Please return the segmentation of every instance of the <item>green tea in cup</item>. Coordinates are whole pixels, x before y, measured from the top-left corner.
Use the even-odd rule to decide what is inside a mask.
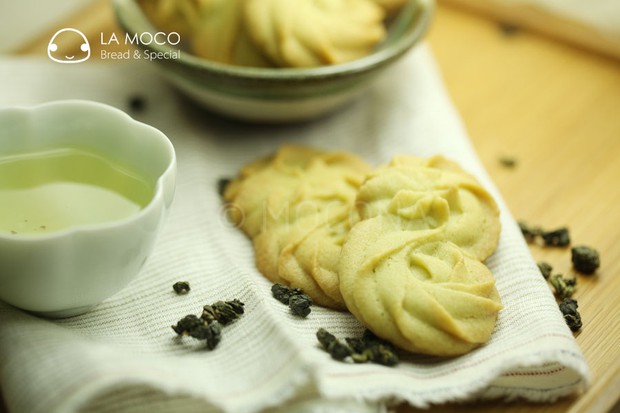
[[[0,159],[0,232],[15,234],[24,234],[47,233],[77,226],[103,223],[122,219],[131,216],[147,205],[152,198],[154,190],[154,182],[149,182],[130,169],[95,153],[71,148],[62,148],[49,151],[9,156]]]
[[[172,204],[176,185],[176,158],[173,145],[162,132],[151,126],[135,120],[120,110],[102,103],[79,100],[48,102],[37,106],[0,108],[0,300],[21,309],[50,318],[68,317],[83,314],[120,290],[137,277],[152,251]]]

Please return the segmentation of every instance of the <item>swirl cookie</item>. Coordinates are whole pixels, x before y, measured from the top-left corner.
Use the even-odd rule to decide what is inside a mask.
[[[491,195],[479,184],[475,178],[462,170],[458,164],[439,156],[426,159],[410,156],[397,156],[387,165],[377,169],[370,175],[360,188],[357,201],[361,218],[366,219],[379,215],[390,214],[399,217],[402,228],[416,230],[442,227],[446,238],[480,260],[484,260],[493,253],[497,245],[500,233],[499,210]],[[433,216],[423,213],[431,201],[442,205],[442,209],[435,208]]]
[[[175,32],[179,33],[181,37],[186,38],[192,34],[193,26],[200,14],[200,6],[197,2],[185,0],[139,0],[138,2],[145,14],[154,25],[165,32]]]
[[[344,309],[344,304],[339,291],[336,267],[343,239],[350,226],[349,222],[357,216],[353,207],[358,188],[369,168],[365,163],[352,155],[339,153],[328,153],[315,158],[301,177],[296,191],[292,193],[287,204],[287,214],[282,214],[276,217],[269,215],[264,216],[265,228],[254,240],[257,267],[267,278],[304,290],[317,304],[338,309]]]
[[[238,176],[228,184],[224,193],[224,199],[228,204],[228,210],[231,221],[244,231],[248,236],[252,238],[259,234],[266,227],[268,216],[272,222],[287,213],[290,201],[301,184],[301,178],[313,159],[325,154],[324,151],[298,146],[283,146],[274,155],[255,161],[242,168]]]
[[[168,32],[178,32],[186,43],[193,54],[217,62],[245,66],[266,67],[271,65],[261,51],[257,49],[247,33],[244,17],[246,0],[139,0],[140,5],[146,14],[156,27]]]
[[[270,63],[259,49],[255,46],[247,32],[244,20],[244,12],[247,0],[201,0],[200,13],[195,16],[193,25],[194,31],[191,40],[191,50],[195,55],[218,62],[243,66],[262,67],[270,67]]]
[[[502,308],[492,275],[486,266],[454,244],[446,241],[440,229],[401,230],[398,217],[381,215],[360,222],[353,227],[341,252],[339,269],[340,289],[348,309],[364,324],[377,335],[406,350],[418,353],[446,356],[454,356],[466,353],[488,341],[494,328],[498,312]]]
[[[343,243],[353,222],[357,220],[357,215],[352,205],[342,205],[338,207],[334,206],[325,217],[325,222],[317,223],[317,216],[308,216],[291,225],[283,226],[264,232],[254,239],[257,266],[261,272],[273,281],[300,288],[313,299],[316,304],[340,310],[345,310],[344,301],[340,292],[337,268]]]
[[[500,229],[497,206],[486,190],[457,164],[442,157],[424,158],[398,155],[388,164],[373,171],[360,159],[348,153],[321,151],[303,147],[285,146],[272,156],[247,165],[227,188],[224,196],[231,206],[231,219],[253,239],[258,270],[270,280],[303,289],[317,304],[336,309],[348,309],[375,334],[406,350],[433,355],[453,356],[465,353],[488,341],[494,328],[501,304],[492,274],[482,261],[496,249]]]
[[[248,31],[256,46],[278,66],[285,67],[308,67],[347,62],[369,54],[377,43],[384,39],[386,33],[383,24],[384,10],[371,0],[248,0],[245,17]]]
[[[357,214],[353,207],[359,186],[370,169],[368,165],[360,159],[348,153],[316,151],[301,147],[286,146],[282,148],[272,157],[257,161],[243,168],[238,178],[229,184],[224,195],[229,204],[231,220],[237,224],[253,239],[257,266],[260,272],[272,281],[303,289],[317,304],[344,310],[344,303],[339,291],[339,283],[336,268],[342,244],[352,222],[356,220]]]

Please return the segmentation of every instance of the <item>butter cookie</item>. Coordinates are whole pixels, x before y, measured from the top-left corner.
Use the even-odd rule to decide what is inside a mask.
[[[377,335],[408,351],[441,356],[454,356],[466,353],[488,341],[494,328],[498,313],[502,307],[493,276],[485,265],[451,242],[445,240],[440,229],[401,230],[398,218],[390,215],[381,215],[360,222],[353,227],[342,249],[339,268],[340,289],[348,309],[364,324]]]
[[[279,67],[309,67],[347,62],[368,55],[376,45],[385,38],[386,33],[383,21],[385,14],[382,8],[370,0],[248,0],[245,18],[250,36],[255,45]]]
[[[365,162],[352,154],[311,150],[307,148],[288,146],[280,149],[273,157],[262,159],[243,168],[238,177],[227,186],[224,196],[229,203],[230,218],[253,239],[257,266],[260,272],[272,281],[303,289],[317,304],[337,309],[344,309],[344,302],[339,291],[339,281],[336,269],[342,244],[350,226],[358,219],[354,205],[358,189],[370,168]]]
[[[412,156],[397,156],[388,164],[373,171],[360,188],[357,200],[359,210],[362,220],[384,214],[390,214],[400,218],[400,224],[403,229],[430,229],[443,227],[445,238],[462,248],[467,252],[482,261],[493,253],[498,243],[500,231],[499,210],[493,198],[478,182],[473,176],[467,173],[457,164],[440,156],[429,158],[420,158]],[[429,199],[444,204],[443,214],[436,213],[432,216],[427,216],[424,212]]]

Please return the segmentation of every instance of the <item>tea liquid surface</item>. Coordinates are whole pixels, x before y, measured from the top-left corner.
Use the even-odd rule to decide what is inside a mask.
[[[0,158],[0,233],[21,234],[47,233],[77,226],[110,222],[128,217],[145,207],[151,200],[154,190],[154,183],[150,183],[139,175],[99,155],[75,149],[62,149],[53,151]]]

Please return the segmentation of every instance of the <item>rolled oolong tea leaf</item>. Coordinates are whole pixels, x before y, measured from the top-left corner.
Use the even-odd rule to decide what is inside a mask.
[[[353,351],[360,354],[364,352],[367,349],[368,345],[363,338],[352,338],[350,337],[345,339],[346,342]]]
[[[559,308],[563,315],[565,320],[571,331],[575,332],[580,330],[582,326],[582,323],[580,315],[577,309],[578,305],[577,301],[571,298],[566,298],[559,304]]]
[[[209,324],[205,323],[189,332],[189,335],[194,338],[200,340],[205,340],[208,349],[212,350],[218,345],[221,340],[222,325],[218,322],[214,322]]]
[[[221,325],[217,322],[207,323],[202,319],[194,315],[187,315],[178,321],[177,325],[171,327],[179,336],[189,336],[196,339],[205,341],[208,349],[213,350],[218,345],[221,340]]]
[[[332,342],[337,341],[337,339],[333,334],[329,333],[326,329],[322,328],[321,328],[317,331],[316,335],[319,342],[323,347],[325,349],[327,349]]]
[[[551,246],[564,247],[570,245],[570,237],[568,228],[562,228],[551,231],[544,231],[541,235],[545,246]]]
[[[571,259],[574,269],[580,273],[587,275],[593,274],[599,268],[600,264],[600,260],[598,252],[594,249],[586,246],[578,246],[571,249]]]
[[[179,335],[190,335],[190,332],[204,324],[204,321],[195,315],[191,314],[187,315],[179,320],[176,325],[172,326],[172,329]]]
[[[531,243],[535,242],[538,237],[544,232],[540,227],[531,227],[526,223],[522,221],[519,221],[518,224],[523,236],[524,236],[526,242]]]
[[[361,339],[353,338],[346,338],[347,343],[352,347],[357,354],[352,357],[355,362],[371,362],[376,364],[380,364],[388,366],[393,366],[399,363],[399,358],[393,345],[386,341],[381,339],[374,334],[370,330],[366,329],[362,338]]]
[[[394,366],[398,364],[400,360],[395,350],[392,346],[379,345],[376,349],[375,356],[374,354],[373,361],[374,363],[381,364],[387,366]]]
[[[362,338],[345,338],[346,344],[338,339],[332,334],[322,328],[317,331],[317,339],[325,350],[330,354],[333,359],[340,361],[345,361],[349,360],[355,363],[370,363],[381,364],[387,366],[394,366],[399,363],[399,358],[393,346],[389,343],[380,339],[367,330]]]
[[[500,158],[499,156],[499,161],[502,166],[509,169],[512,169],[516,167],[518,162],[516,158],[511,156],[501,156]]]
[[[237,299],[230,301],[219,301],[211,305],[204,305],[201,317],[202,320],[207,323],[219,322],[223,325],[226,325],[238,319],[244,312],[244,303],[243,303]]]
[[[222,326],[236,320],[240,315],[244,313],[244,303],[237,299],[229,301],[219,301],[211,305],[204,306],[201,317],[192,314],[184,317],[180,320],[171,328],[180,336],[189,336],[196,339],[205,341],[207,348],[211,350],[215,348],[221,340],[222,330]]]
[[[226,301],[226,304],[239,316],[245,313],[244,305],[246,304],[237,299],[234,299],[230,301]]]
[[[545,279],[549,278],[553,269],[551,265],[545,262],[538,262],[537,265],[541,273]]]
[[[362,352],[368,348],[380,344],[388,344],[387,342],[379,338],[367,328],[361,338],[345,338],[346,342],[357,352]]]
[[[223,177],[218,179],[217,183],[217,187],[218,193],[220,197],[223,197],[225,191],[228,185],[231,181],[231,178],[230,178]]]
[[[521,32],[521,28],[517,25],[511,23],[505,22],[500,22],[498,26],[502,34],[507,37],[511,37],[517,35]]]
[[[555,274],[550,277],[549,280],[550,283],[554,289],[556,295],[561,299],[570,298],[574,293],[576,289],[576,278],[567,279],[562,276],[562,274]]]
[[[128,100],[128,105],[131,111],[136,112],[143,112],[146,108],[147,104],[146,100],[143,96],[139,95],[132,95]]]
[[[352,350],[345,344],[338,339],[330,344],[327,350],[333,359],[340,361],[344,361],[348,357],[352,356]]]
[[[570,245],[570,236],[568,228],[564,227],[550,231],[546,231],[537,226],[530,226],[522,221],[517,222],[525,239],[529,243],[533,243],[540,239],[545,246],[562,247]]]
[[[290,297],[289,302],[289,307],[292,313],[297,316],[304,318],[308,316],[311,311],[310,307],[311,307],[313,303],[311,298],[303,293],[298,295],[294,295]]]
[[[369,363],[379,364],[387,366],[396,366],[399,362],[399,358],[394,351],[393,347],[380,344],[379,344],[369,347],[360,352],[354,352],[352,355],[352,360],[356,363]]]
[[[271,291],[274,298],[275,298],[283,304],[288,305],[291,297],[303,294],[303,290],[296,288],[292,288],[282,284],[276,283],[271,287]]]
[[[184,281],[180,281],[173,284],[173,289],[176,294],[181,295],[187,294],[191,289],[189,283]]]
[[[344,361],[345,359],[353,354],[353,350],[344,343],[337,339],[334,335],[322,328],[317,331],[316,335],[318,340],[322,346],[330,355],[334,359],[340,361]]]
[[[215,310],[212,305],[208,304],[203,307],[203,311],[200,318],[202,319],[204,323],[211,323],[217,321],[217,315]]]
[[[273,297],[282,303],[289,306],[290,310],[295,315],[304,318],[310,314],[311,310],[310,308],[313,303],[312,299],[308,295],[304,294],[302,290],[298,288],[292,288],[279,283],[272,284],[271,290]]]

